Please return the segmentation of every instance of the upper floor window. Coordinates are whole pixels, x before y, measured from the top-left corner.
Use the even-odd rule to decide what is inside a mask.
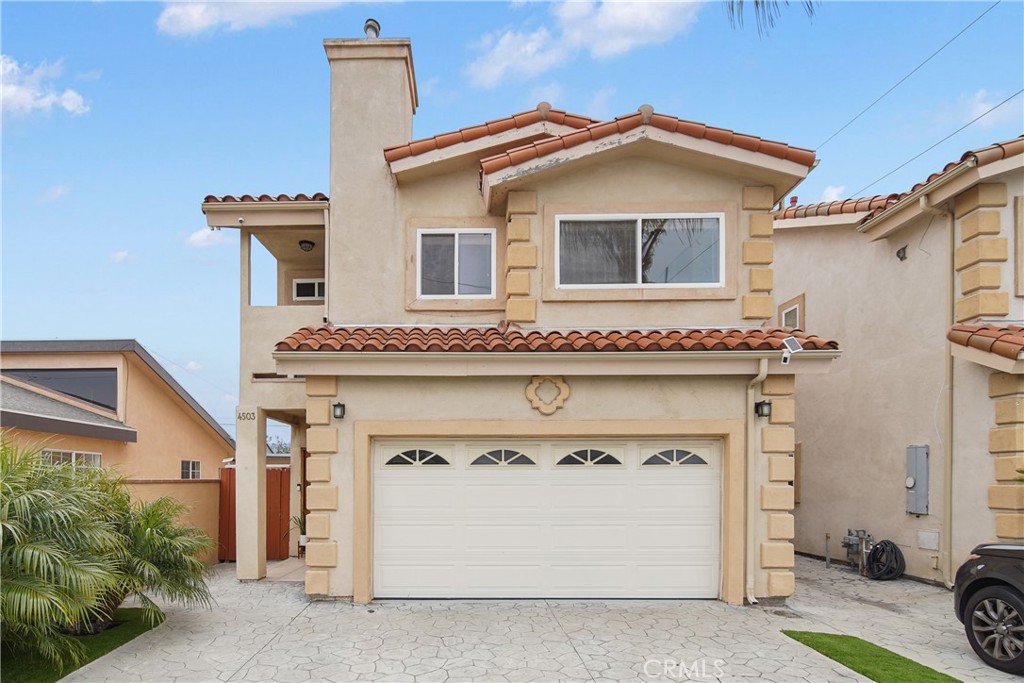
[[[297,278],[292,281],[293,285],[293,300],[298,301],[321,300],[325,299],[325,282],[323,278]]]
[[[201,479],[201,461],[195,460],[181,460],[181,479]]]
[[[51,450],[47,449],[42,451],[43,458],[53,465],[70,465],[73,467],[99,467],[103,464],[101,454],[97,453],[56,450]]]
[[[14,377],[94,404],[115,411],[117,410],[117,368],[43,368],[37,369],[5,368],[4,373]]]
[[[556,218],[556,287],[561,288],[608,288],[641,287],[647,288],[724,287],[724,214],[713,214],[563,215]]]
[[[494,278],[495,268],[494,229],[422,229],[417,232],[417,298],[452,299],[457,298],[472,299],[494,298],[495,289]]]

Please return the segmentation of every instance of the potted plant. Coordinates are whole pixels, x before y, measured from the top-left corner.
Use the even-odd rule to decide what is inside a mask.
[[[308,541],[308,537],[306,533],[306,525],[305,514],[295,515],[291,517],[292,527],[298,529],[300,535],[298,543],[300,547],[305,547]]]

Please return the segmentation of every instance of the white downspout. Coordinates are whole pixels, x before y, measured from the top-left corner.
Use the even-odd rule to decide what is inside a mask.
[[[746,597],[749,604],[753,605],[759,603],[754,596],[754,582],[756,541],[754,534],[756,523],[755,515],[756,493],[756,449],[754,406],[755,391],[765,380],[768,370],[768,359],[762,358],[759,362],[759,372],[750,382],[747,389],[746,414],[747,425],[746,434],[746,571]]]
[[[949,352],[947,342],[946,367],[946,416],[944,433],[945,447],[943,466],[943,529],[940,556],[940,566],[943,582],[947,589],[955,588],[952,579],[954,571],[952,552],[953,502],[953,469],[954,369],[952,353]],[[949,243],[947,275],[948,279],[947,295],[948,324],[953,324],[955,320],[954,304],[955,300],[954,254],[956,245],[954,217],[951,212],[933,207],[928,203],[928,195],[924,195],[919,198],[919,207],[923,212],[946,218]]]

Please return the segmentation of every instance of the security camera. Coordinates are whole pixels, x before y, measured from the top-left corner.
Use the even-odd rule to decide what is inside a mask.
[[[793,336],[783,339],[784,350],[781,360],[781,365],[787,365],[789,364],[793,354],[797,353],[803,350],[802,346],[799,340]]]
[[[239,225],[241,225],[245,223],[245,218],[243,217],[238,217],[237,222],[238,220]]]

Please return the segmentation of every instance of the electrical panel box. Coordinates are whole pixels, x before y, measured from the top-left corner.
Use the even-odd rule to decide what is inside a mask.
[[[926,515],[930,512],[928,508],[929,484],[929,446],[908,446],[906,450],[906,490],[907,494],[906,505],[907,514]]]

